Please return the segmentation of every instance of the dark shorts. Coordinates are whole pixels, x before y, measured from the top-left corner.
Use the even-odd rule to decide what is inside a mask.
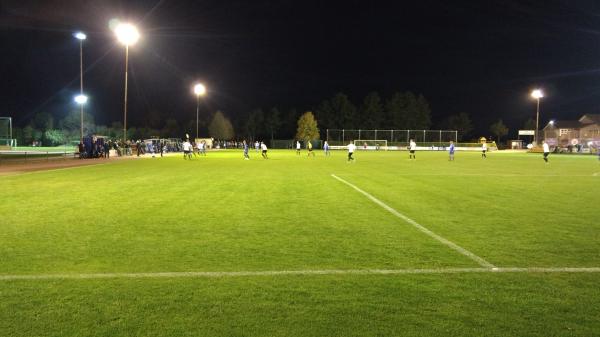
[[[262,150],[262,153],[266,154],[267,152],[267,150]]]
[[[544,152],[543,155],[544,158],[547,158],[549,154],[549,152]]]
[[[486,153],[487,150],[482,150],[483,153]]]
[[[413,154],[415,153],[415,150],[410,150],[410,153]]]

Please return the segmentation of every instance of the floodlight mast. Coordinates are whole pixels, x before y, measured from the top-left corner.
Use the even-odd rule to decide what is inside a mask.
[[[206,88],[202,83],[198,83],[194,85],[194,92],[196,95],[197,99],[196,120],[196,138],[200,137],[199,136],[199,127],[198,129],[199,121],[199,108],[200,96],[204,96],[206,92]]]
[[[130,45],[134,45],[139,39],[140,35],[137,29],[134,25],[127,23],[121,23],[117,25],[114,31],[116,36],[118,40],[121,44],[125,45],[125,78],[124,101],[124,112],[123,135],[123,144],[125,144],[127,140],[127,104],[128,82],[128,50]]]
[[[534,142],[536,146],[538,143],[539,119],[540,103],[540,99],[544,97],[543,93],[541,89],[536,89],[531,92],[531,97],[535,99],[536,99],[537,103],[536,116],[536,129],[534,135]]]
[[[83,54],[82,50],[83,42],[87,37],[85,33],[81,32],[74,33],[74,37],[79,40],[80,44],[80,95],[77,97],[84,97],[83,92]],[[80,103],[76,97],[76,101],[80,104],[80,141],[84,142],[83,141],[83,104],[86,102]],[[86,96],[85,101],[87,101],[87,97]]]

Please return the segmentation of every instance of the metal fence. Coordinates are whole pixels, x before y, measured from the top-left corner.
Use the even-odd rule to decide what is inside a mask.
[[[330,145],[336,146],[345,145],[356,140],[386,140],[388,146],[407,146],[411,138],[421,146],[442,146],[450,141],[457,142],[457,131],[453,130],[366,130],[326,129],[326,138]]]

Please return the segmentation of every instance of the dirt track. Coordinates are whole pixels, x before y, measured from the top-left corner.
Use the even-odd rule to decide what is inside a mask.
[[[126,157],[112,157],[109,159],[76,159],[78,158],[41,160],[13,163],[4,161],[0,164],[0,176],[29,172],[40,171],[72,167],[104,164],[120,160],[139,159],[134,156],[128,156]]]

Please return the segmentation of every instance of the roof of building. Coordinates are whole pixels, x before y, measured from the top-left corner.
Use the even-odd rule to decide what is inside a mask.
[[[579,129],[582,125],[583,124],[576,120],[557,120],[559,121],[554,121],[554,123],[552,124],[548,124],[544,129],[550,128],[563,129]]]
[[[584,114],[579,120],[580,123],[585,124],[591,124],[593,123],[600,124],[600,114]]]

